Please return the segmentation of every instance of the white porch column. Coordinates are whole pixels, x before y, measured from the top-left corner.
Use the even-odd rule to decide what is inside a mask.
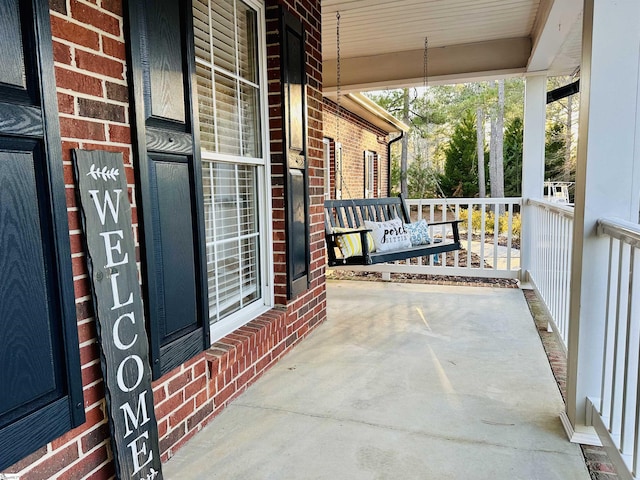
[[[602,217],[613,216],[634,222],[638,222],[640,165],[636,166],[636,160],[640,158],[640,143],[635,143],[639,133],[640,53],[640,2],[636,0],[584,0],[583,46],[580,85],[581,94],[579,136],[576,181],[575,210],[568,349],[567,394],[567,407],[563,422],[572,441],[587,442],[595,433],[587,424],[586,397],[599,398],[603,349],[608,241],[596,236],[596,221]]]
[[[532,217],[532,208],[526,205],[526,200],[530,198],[540,199],[543,193],[545,158],[546,83],[546,74],[526,76],[525,95],[523,154],[522,189],[523,204],[522,215],[521,252],[521,280],[526,280],[529,269],[530,271],[534,236]]]

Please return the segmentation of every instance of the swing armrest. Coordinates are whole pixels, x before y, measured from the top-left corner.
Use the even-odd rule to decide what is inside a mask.
[[[447,220],[449,221],[432,222],[428,222],[428,225],[431,226],[444,225],[448,224],[452,224],[456,223],[458,224],[463,222],[463,220]]]
[[[357,228],[359,229],[355,229],[343,232],[331,232],[330,235],[339,236],[348,235],[358,233],[362,235],[373,231],[370,229],[363,229]]]
[[[451,220],[447,221],[442,221],[438,222],[428,223],[429,226],[435,226],[451,224],[453,232],[454,240],[455,243],[459,243],[460,240],[459,235],[459,224],[463,222],[463,220]]]

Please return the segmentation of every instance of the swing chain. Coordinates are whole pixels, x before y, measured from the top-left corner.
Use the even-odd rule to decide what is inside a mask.
[[[340,196],[343,197],[342,191],[346,191],[347,195],[351,198],[351,195],[345,182],[343,176],[343,156],[342,145],[340,142],[341,137],[340,131],[340,127],[342,115],[341,100],[342,95],[341,84],[341,53],[340,30],[340,22],[341,16],[339,10],[336,13],[336,44],[337,56],[336,60],[337,86],[337,107],[336,130],[336,138],[335,142],[336,146],[340,143],[340,148],[339,153],[340,157],[338,160],[338,149],[335,147],[335,157],[336,173],[340,180]],[[337,168],[339,160],[339,169]]]

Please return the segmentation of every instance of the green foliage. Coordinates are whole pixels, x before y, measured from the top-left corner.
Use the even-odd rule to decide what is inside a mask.
[[[453,131],[448,146],[444,148],[445,160],[445,171],[440,180],[444,195],[452,197],[474,197],[478,194],[477,157],[475,115],[468,110],[460,119]]]
[[[504,159],[504,191],[506,197],[521,197],[523,146],[523,123],[521,117],[516,117],[506,125],[504,137],[504,147],[503,151]]]
[[[566,146],[565,137],[565,129],[564,125],[558,123],[554,123],[546,130],[545,159],[545,180],[558,181],[565,180],[564,175],[564,166]]]

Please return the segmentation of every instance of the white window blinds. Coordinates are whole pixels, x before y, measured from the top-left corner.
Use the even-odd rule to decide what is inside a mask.
[[[257,158],[261,156],[260,137],[259,93],[257,51],[257,12],[243,2],[235,0],[217,0],[213,2],[205,0],[194,0],[194,29],[197,69],[196,67],[201,127],[201,147],[207,151],[237,156]]]
[[[237,165],[224,163],[207,162],[203,164],[203,181],[205,200],[205,222],[207,245],[208,282],[209,300],[209,314],[212,321],[217,321],[239,310],[260,297],[259,266],[259,235],[257,213],[257,202],[256,167],[249,165]]]

